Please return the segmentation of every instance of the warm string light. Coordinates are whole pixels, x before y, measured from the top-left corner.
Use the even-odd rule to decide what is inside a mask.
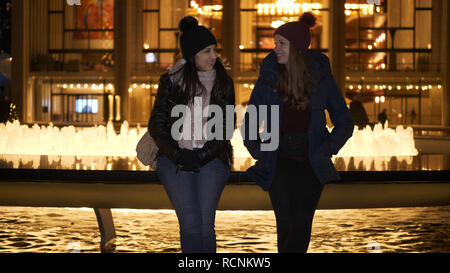
[[[349,16],[353,14],[351,13],[357,13],[359,10],[362,15],[372,15],[374,14],[374,10],[376,10],[376,12],[380,12],[382,10],[378,7],[375,8],[374,4],[352,4],[349,3],[345,4],[345,15]]]
[[[56,84],[57,89],[58,88],[69,89],[89,89],[98,90],[103,89],[106,87],[106,89],[114,89],[114,86],[110,83],[109,83],[105,86],[103,83],[99,84],[93,83],[94,84],[82,83],[64,83],[60,84]]]
[[[272,28],[276,29],[287,22],[283,21],[284,20],[276,20],[272,22],[271,25]]]
[[[131,93],[136,89],[139,88],[149,90],[152,88],[156,90],[160,87],[159,86],[158,84],[138,83],[134,83],[129,85],[128,92]]]
[[[411,84],[403,86],[399,85],[381,85],[375,84],[373,87],[374,90],[387,90],[391,91],[395,89],[399,91],[403,89],[408,90],[420,90],[425,91],[433,89],[433,84],[432,86],[431,84],[425,85],[413,85]],[[360,84],[355,87],[355,85],[351,84],[350,84],[346,87],[350,90],[357,90],[355,89],[361,90],[365,87],[367,90],[371,90],[372,86],[370,85],[366,85],[364,86]],[[434,86],[434,87],[438,89],[442,89],[442,86],[443,85],[439,84]]]
[[[103,90],[106,86],[106,90],[114,90],[114,85],[110,83],[109,83],[105,85],[103,83],[99,84],[93,83],[94,84],[82,83],[63,83],[59,84],[56,84],[57,88],[70,89],[75,89],[73,88],[81,89]],[[140,88],[149,90],[149,89],[153,88],[154,89],[158,89],[158,84],[140,83],[134,83],[129,85],[128,92],[132,93],[134,89]]]
[[[260,3],[256,5],[257,13],[260,16],[287,16],[280,19],[271,22],[271,27],[275,29],[288,22],[294,21],[298,20],[298,15],[305,12],[311,12],[319,15],[322,8],[322,3],[299,3],[295,0],[278,0],[274,3]]]
[[[385,101],[385,96],[376,96],[375,99],[375,103],[379,104],[380,103],[384,103]]]
[[[193,13],[206,16],[221,16],[223,7],[223,5],[206,5],[200,6],[195,0],[191,0],[193,1],[190,1],[190,9],[191,7]]]
[[[276,15],[280,16],[285,15],[296,16],[301,13],[311,11],[318,14],[320,9],[322,9],[322,3],[304,3],[300,4],[295,0],[277,0],[276,3],[260,3],[256,5],[257,13],[259,15]]]
[[[381,63],[383,64],[380,64],[376,66],[376,70],[382,70],[386,69],[386,67],[385,63]]]
[[[370,45],[368,45],[368,49],[371,50],[377,47],[381,44],[386,40],[386,35],[387,34],[383,33],[378,37],[377,37],[374,43]]]
[[[401,85],[377,85],[376,83],[373,87],[374,90],[377,91],[387,90],[391,91],[395,89],[399,91],[403,89],[409,90],[426,91],[433,89],[433,85],[430,84],[426,85],[414,85],[410,84],[402,87]],[[357,88],[352,84],[351,84],[347,86],[347,88],[352,91],[357,89],[357,90],[359,91],[356,91],[361,93],[364,86],[361,84],[357,85]],[[375,96],[374,101],[376,104],[383,103],[387,100],[386,99],[384,95],[380,95],[382,96]],[[371,90],[372,86],[370,85],[365,85],[366,90]],[[434,87],[441,90],[443,85],[439,84]]]
[[[386,64],[384,63],[380,64],[379,64],[375,66],[375,70],[382,70],[386,69]],[[370,63],[369,63],[367,67],[369,68],[367,69],[372,69],[374,68],[374,64]],[[369,46],[370,51],[373,47],[371,48],[370,48]]]
[[[411,90],[420,90],[425,91],[433,89],[433,85],[430,84],[426,85],[415,85],[411,84],[403,86],[399,85],[377,85],[379,84],[371,85],[368,84],[364,85],[360,84],[356,85],[351,84],[346,87],[350,90],[356,90],[360,91],[365,88],[367,90],[371,90],[372,88],[375,90],[388,90],[390,91],[395,90],[400,91],[403,89],[408,91]],[[75,83],[64,83],[55,85],[59,88],[70,89],[76,88],[79,89],[87,89],[100,90],[105,88],[108,90],[113,90],[114,88],[113,84],[109,83],[105,85],[103,83],[99,84]],[[134,83],[129,85],[128,91],[131,93],[133,90],[139,88],[148,90],[152,88],[154,89],[158,89],[158,84],[140,83]],[[249,83],[244,83],[241,85],[245,88],[253,89],[255,84]],[[436,88],[441,90],[443,85],[439,84],[434,86]]]

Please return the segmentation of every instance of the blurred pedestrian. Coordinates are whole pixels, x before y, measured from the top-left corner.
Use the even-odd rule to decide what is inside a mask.
[[[354,96],[349,109],[351,115],[354,123],[354,125],[358,127],[358,129],[364,129],[369,123],[369,119],[365,109],[362,103],[362,99],[361,94],[358,94]]]
[[[411,124],[414,124],[416,121],[416,113],[415,108],[412,108],[411,113]]]
[[[15,117],[15,108],[14,106],[7,96],[1,96],[0,94],[0,123],[4,123],[8,121],[12,121]],[[3,87],[0,87],[0,89],[3,89]]]
[[[383,109],[381,113],[379,113],[378,118],[379,122],[383,125],[383,128],[385,124],[388,119],[386,111],[386,109]]]

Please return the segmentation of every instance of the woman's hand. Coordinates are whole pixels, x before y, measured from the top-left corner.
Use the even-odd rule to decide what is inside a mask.
[[[201,167],[199,158],[197,153],[194,151],[187,149],[183,148],[185,149],[182,149],[180,154],[177,160],[177,164],[181,166],[181,171],[199,172],[199,168]]]

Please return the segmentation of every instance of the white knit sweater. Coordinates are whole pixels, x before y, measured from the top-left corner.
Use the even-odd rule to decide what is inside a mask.
[[[216,72],[214,69],[210,71],[199,71],[198,73],[199,79],[207,91],[200,96],[194,97],[194,102],[189,102],[188,106],[191,114],[191,118],[190,120],[183,117],[183,130],[181,138],[178,142],[179,147],[192,150],[194,148],[202,148],[207,141],[203,131],[208,118],[207,116],[203,116],[203,112],[210,103],[211,94],[215,79]],[[174,84],[179,84],[183,89],[182,68],[186,62],[183,58],[176,65],[171,68],[169,73]],[[187,128],[190,128],[190,134],[186,133]]]

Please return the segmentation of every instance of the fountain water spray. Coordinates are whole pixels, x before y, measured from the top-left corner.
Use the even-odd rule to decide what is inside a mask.
[[[135,146],[147,129],[139,126],[131,129],[127,121],[123,122],[118,135],[114,129],[113,125],[110,121],[106,127],[102,125],[86,128],[78,128],[71,125],[59,128],[52,125],[46,126],[33,125],[32,127],[22,125],[17,121],[0,124],[0,155],[22,160],[23,164],[26,160],[33,160],[33,167],[38,166],[39,158],[42,154],[48,156],[50,160],[59,161],[66,166],[72,166],[75,159],[81,160],[84,169],[109,169],[105,157],[126,158],[134,161],[136,157]],[[351,158],[355,158],[355,164],[362,163],[366,166],[371,166],[375,159],[375,169],[383,170],[386,159],[396,156],[401,160],[412,161],[412,156],[419,155],[414,143],[413,129],[409,127],[397,126],[396,130],[388,128],[383,129],[381,124],[376,124],[373,130],[368,126],[364,130],[359,130],[355,127],[354,134],[336,156],[332,157],[334,161],[338,158],[343,158],[346,166]],[[234,161],[233,170],[244,170],[255,162],[243,144],[240,132],[238,128],[234,133],[231,142],[234,149]],[[13,166],[18,166],[18,160]],[[146,169],[143,165],[139,169]]]

